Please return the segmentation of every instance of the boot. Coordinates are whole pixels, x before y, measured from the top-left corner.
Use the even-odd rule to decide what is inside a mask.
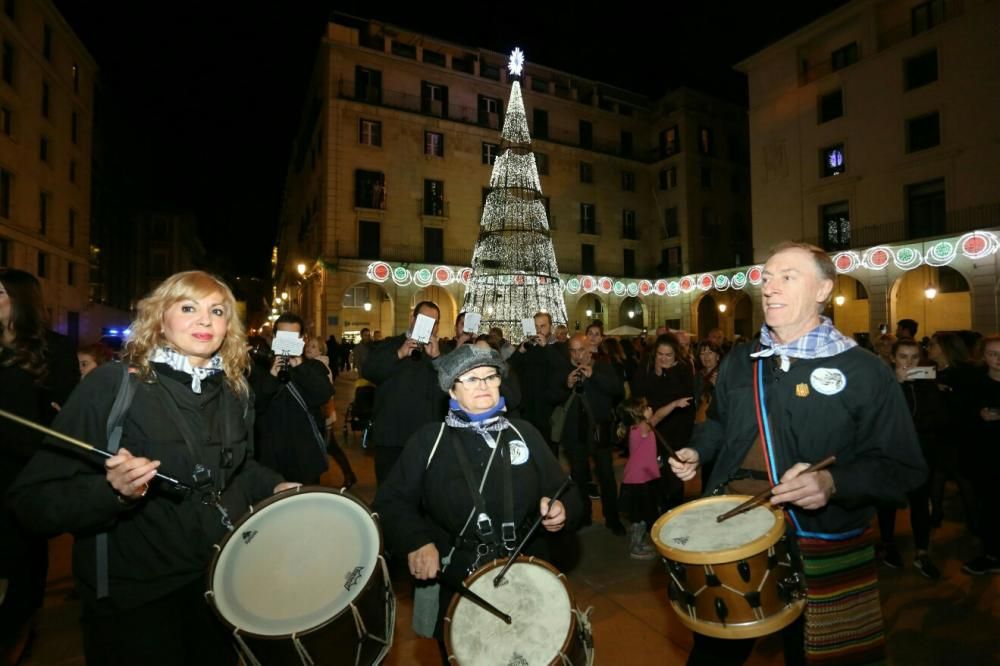
[[[630,529],[630,545],[629,556],[634,559],[645,560],[652,559],[656,555],[650,549],[646,542],[648,538],[646,531],[646,526],[644,522],[636,522],[631,524]]]

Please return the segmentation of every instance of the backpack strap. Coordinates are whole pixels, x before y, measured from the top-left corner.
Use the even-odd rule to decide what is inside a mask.
[[[131,367],[127,363],[123,365],[123,376],[107,420],[106,430],[108,438],[107,443],[107,450],[112,453],[116,453],[120,447],[123,421],[136,392],[136,382],[131,379],[133,372]],[[99,600],[109,596],[108,551],[108,532],[102,532],[96,535],[96,595]]]

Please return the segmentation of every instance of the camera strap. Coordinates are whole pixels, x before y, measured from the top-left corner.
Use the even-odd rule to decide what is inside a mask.
[[[288,391],[305,414],[315,440],[320,449],[321,454],[325,459],[327,454],[326,449],[326,437],[321,434],[315,420],[312,415],[301,393],[292,381],[283,385]]]

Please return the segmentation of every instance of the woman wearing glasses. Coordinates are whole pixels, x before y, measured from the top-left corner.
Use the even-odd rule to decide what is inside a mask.
[[[526,421],[507,418],[499,389],[507,368],[496,350],[466,344],[434,361],[441,388],[451,396],[449,411],[443,423],[427,424],[411,436],[399,461],[384,484],[380,484],[374,507],[382,519],[388,551],[405,555],[410,573],[418,581],[431,581],[440,575],[457,582],[463,580],[472,570],[514,550],[539,515],[546,515],[541,527],[553,533],[577,522],[581,511],[576,492],[564,492],[560,499],[550,502],[550,497],[567,477],[539,432]],[[418,586],[414,606],[414,629],[419,635],[441,637],[441,621],[453,592],[449,586]],[[545,541],[537,532],[522,553],[547,559]]]

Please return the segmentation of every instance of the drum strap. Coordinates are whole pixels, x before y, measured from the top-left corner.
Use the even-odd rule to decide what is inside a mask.
[[[491,458],[499,453],[501,460],[504,501],[501,531],[499,537],[493,526],[493,522],[486,509],[486,505],[481,492],[489,467],[485,471],[479,488],[475,482],[471,465],[459,437],[452,436],[451,440],[456,453],[456,457],[474,502],[476,515],[475,520],[476,533],[480,540],[498,546],[502,544],[509,550],[513,549],[516,539],[516,531],[513,519],[513,500],[512,477],[509,446],[503,437],[503,432],[499,432]]]

